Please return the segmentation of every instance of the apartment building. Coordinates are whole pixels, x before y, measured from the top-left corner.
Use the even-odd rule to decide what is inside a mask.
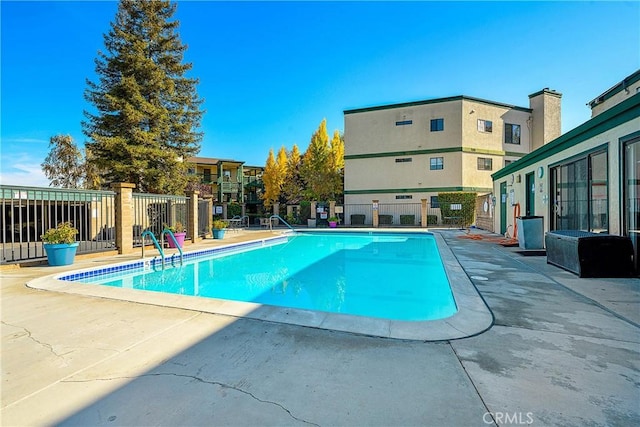
[[[420,203],[420,199],[427,199],[432,205],[437,204],[437,192],[464,191],[490,193],[493,188],[491,174],[560,135],[561,131],[561,94],[548,88],[529,95],[529,107],[521,107],[465,96],[460,96],[348,110],[344,110],[345,128],[345,204],[371,203],[373,198],[383,203]]]
[[[263,201],[259,198],[259,194],[262,188],[262,175],[265,168],[257,166],[248,166],[242,161],[201,157],[191,157],[186,160],[194,166],[189,170],[189,174],[198,176],[202,184],[211,185],[211,191],[214,197],[214,201],[222,203],[227,202],[243,203],[247,205],[261,205]]]

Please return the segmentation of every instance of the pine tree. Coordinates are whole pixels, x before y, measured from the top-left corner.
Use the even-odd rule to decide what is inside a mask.
[[[180,23],[170,20],[175,12],[176,6],[167,0],[121,0],[111,30],[104,36],[106,53],[99,51],[95,63],[99,82],[88,81],[84,98],[98,110],[96,114],[85,111],[86,120],[83,124],[83,131],[89,139],[86,144],[91,151],[98,168],[106,172],[105,180],[112,182],[130,182],[136,184],[136,191],[181,194],[187,182],[185,159],[199,152],[202,133],[197,132],[203,112],[199,108],[202,103],[196,92],[197,79],[186,77],[186,73],[192,68],[192,64],[182,62],[186,46],[181,43],[177,30]]]
[[[82,188],[82,184],[84,177],[84,163],[82,153],[78,148],[70,135],[57,135],[50,138],[50,151],[41,166],[45,175],[50,182],[50,186],[65,188]]]

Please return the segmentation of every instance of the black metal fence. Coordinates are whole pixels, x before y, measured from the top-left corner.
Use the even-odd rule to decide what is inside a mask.
[[[2,215],[0,224],[2,251],[1,263],[9,263],[46,257],[41,239],[41,235],[51,228],[55,228],[60,222],[71,222],[79,232],[77,238],[79,243],[78,254],[106,251],[115,249],[115,193],[110,191],[96,191],[27,187],[0,185],[0,192],[2,199]]]
[[[144,231],[149,230],[158,238],[159,238],[164,228],[180,226],[187,230],[189,225],[188,198],[183,196],[175,196],[140,193],[133,193],[133,237],[134,247],[141,247],[143,240],[141,236]],[[192,237],[187,234],[186,238]]]

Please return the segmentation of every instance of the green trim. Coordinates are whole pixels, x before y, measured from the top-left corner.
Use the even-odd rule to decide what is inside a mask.
[[[585,159],[592,154],[599,152],[603,152],[609,155],[608,151],[609,143],[607,142],[598,146],[582,152],[568,158],[562,159],[554,163],[548,165],[548,170],[562,165],[573,163],[581,159]],[[607,160],[607,169],[609,163]]]
[[[531,113],[532,109],[492,101],[461,95],[450,97],[440,98],[402,103],[392,104],[353,109],[348,109],[343,111],[344,115],[359,113],[383,110],[409,107],[425,105],[439,103],[465,100],[470,101],[477,102],[493,106],[497,106]]]
[[[526,155],[525,153],[509,152],[494,150],[489,150],[466,147],[454,147],[450,148],[430,149],[405,151],[389,152],[364,154],[345,155],[344,160],[364,159],[373,158],[406,156],[414,155],[435,154],[458,152],[503,156],[522,157]]]
[[[639,93],[607,110],[570,131],[523,157],[517,161],[508,165],[491,175],[493,180],[496,181],[533,164],[540,162],[569,148],[603,133],[620,125],[640,117],[640,93]]]
[[[367,194],[390,194],[413,193],[451,192],[492,192],[492,188],[474,187],[426,187],[428,188],[390,189],[381,189],[359,190],[345,190],[344,195]]]

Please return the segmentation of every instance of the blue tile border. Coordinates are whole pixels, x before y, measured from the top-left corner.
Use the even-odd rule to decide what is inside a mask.
[[[161,268],[162,264],[162,258],[158,256],[151,259],[147,259],[129,262],[124,264],[113,265],[89,270],[79,271],[57,277],[58,280],[69,281],[79,281],[90,278],[128,271]],[[190,252],[183,254],[183,261],[191,260],[257,248],[288,242],[289,236],[283,236],[274,238],[242,243],[209,249]],[[180,258],[178,254],[175,253],[165,257],[165,266],[170,266],[178,262]]]

